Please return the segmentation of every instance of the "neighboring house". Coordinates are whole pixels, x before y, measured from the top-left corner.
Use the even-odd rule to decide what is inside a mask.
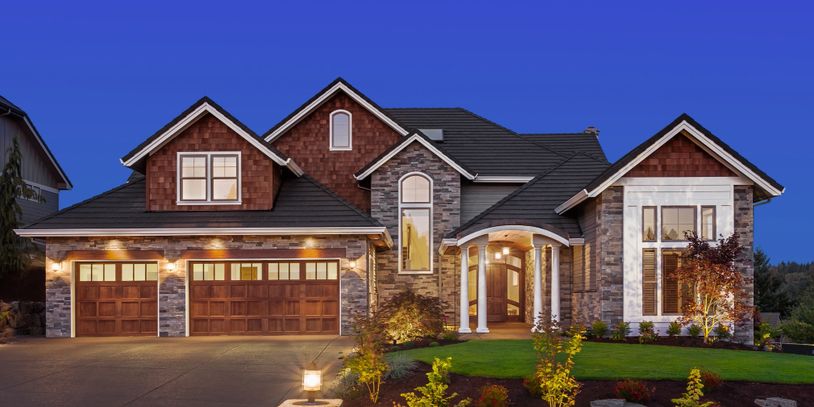
[[[21,192],[18,202],[22,211],[22,217],[18,220],[21,225],[25,225],[55,212],[59,209],[59,191],[71,189],[72,185],[26,113],[21,109],[8,100],[0,96],[0,168],[5,166],[12,143],[15,138],[19,141],[22,158],[22,176],[28,188],[28,193]]]
[[[615,163],[607,162],[594,128],[571,134],[519,134],[461,108],[382,108],[341,79],[337,79],[260,137],[208,98],[202,98],[120,160],[135,173],[126,183],[20,230],[20,235],[47,238],[47,336],[352,333],[353,315],[365,313],[404,288],[439,297],[447,303],[448,322],[463,332],[485,332],[502,320],[531,322],[536,314],[569,322],[653,320],[662,329],[677,316],[684,293],[667,272],[677,265],[684,230],[693,230],[709,239],[736,232],[746,250],[737,263],[741,273],[752,276],[753,204],[780,195],[784,188],[688,116],[682,115]],[[739,338],[752,340],[751,323],[735,329]]]

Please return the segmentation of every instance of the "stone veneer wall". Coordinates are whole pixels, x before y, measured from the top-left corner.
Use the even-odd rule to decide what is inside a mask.
[[[268,249],[304,249],[306,237],[300,236],[208,236],[204,237],[166,237],[100,238],[48,238],[46,250],[46,337],[69,337],[71,333],[71,298],[72,294],[71,283],[72,266],[63,260],[71,251],[84,250],[156,250],[164,252],[165,259],[159,261],[159,336],[186,336],[186,261],[178,261],[186,250],[229,249],[253,250]],[[317,249],[339,248],[347,250],[345,257],[340,260],[341,334],[351,334],[353,314],[368,312],[367,261],[368,245],[366,236],[310,236],[308,248]],[[63,270],[56,272],[52,271],[51,264],[55,261],[63,261]],[[176,270],[171,272],[165,267],[169,261],[176,261]],[[350,267],[351,260],[356,262],[356,270]]]
[[[460,174],[424,147],[417,143],[413,143],[397,154],[373,173],[371,177],[371,216],[387,227],[396,245],[394,249],[377,253],[377,278],[379,301],[385,301],[391,296],[406,289],[410,289],[422,295],[438,296],[447,303],[448,322],[456,321],[456,291],[458,274],[454,267],[458,264],[454,255],[439,255],[438,249],[445,234],[460,226]],[[433,237],[432,248],[434,268],[432,274],[399,274],[398,256],[399,232],[399,179],[410,172],[422,172],[433,180]]]
[[[736,260],[736,267],[745,277],[747,282],[744,288],[747,294],[745,298],[739,299],[747,306],[754,307],[754,267],[753,250],[754,228],[753,186],[734,186],[734,231],[743,250]],[[734,332],[736,340],[744,343],[753,344],[754,340],[753,332],[754,324],[752,317],[736,325]]]
[[[597,249],[595,253],[598,267],[598,288],[600,304],[600,318],[608,324],[613,325],[623,320],[623,308],[624,304],[623,291],[623,280],[624,276],[623,263],[623,219],[624,187],[610,187],[600,194],[597,200],[596,214],[597,218]]]

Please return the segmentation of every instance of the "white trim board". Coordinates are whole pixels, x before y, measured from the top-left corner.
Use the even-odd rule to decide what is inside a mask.
[[[40,134],[36,130],[31,121],[26,114],[24,117],[24,121],[29,129],[35,137],[45,153],[48,157],[51,162],[59,175],[66,184],[65,190],[69,190],[73,188],[72,183],[68,179],[66,175],[58,164],[55,158],[46,145]]]
[[[310,103],[278,127],[264,139],[268,142],[272,142],[309,114],[337,92],[339,90],[343,91],[355,101],[396,131],[403,136],[406,136],[409,132],[389,117],[344,83],[340,81],[323,92]]]
[[[686,131],[698,145],[722,160],[724,164],[733,169],[773,196],[780,196],[785,190],[779,190],[774,187],[766,180],[761,177],[697,129],[685,120],[666,133],[658,140],[597,187],[590,191],[583,189],[555,209],[558,214],[562,214],[588,198],[593,198],[618,181],[631,170],[681,132]]]
[[[345,227],[329,228],[289,227],[273,228],[246,227],[242,228],[125,228],[69,229],[15,229],[15,233],[24,237],[55,237],[88,236],[197,236],[220,235],[226,236],[243,235],[334,235],[361,234],[384,234],[389,240],[389,233],[385,227]]]
[[[302,175],[301,171],[293,162],[290,158],[284,159],[271,150],[256,137],[248,133],[243,129],[207,102],[203,103],[160,135],[160,136],[145,146],[126,161],[122,161],[123,165],[130,167],[143,158],[151,154],[160,148],[168,142],[175,136],[196,122],[207,113],[211,114],[244,139],[279,165],[288,167],[298,176]]]
[[[487,176],[477,175],[473,182],[478,183],[512,183],[523,184],[528,182],[536,178],[533,176]]]
[[[462,167],[422,137],[417,134],[413,134],[413,135],[401,142],[399,146],[377,161],[361,174],[354,176],[358,180],[365,179],[381,166],[407,147],[414,142],[418,142],[457,171],[470,181],[476,179],[477,175],[471,173]]]

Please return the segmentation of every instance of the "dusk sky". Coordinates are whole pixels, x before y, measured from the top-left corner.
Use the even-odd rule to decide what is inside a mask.
[[[600,129],[600,142],[612,162],[685,111],[787,188],[784,195],[756,209],[756,245],[765,249],[773,260],[814,261],[810,232],[814,230],[812,176],[814,132],[814,6],[805,2],[545,2],[349,1],[247,2],[231,1],[177,3],[168,1],[6,2],[0,12],[3,39],[0,54],[0,94],[26,110],[76,187],[61,194],[63,208],[123,183],[129,173],[118,160],[204,94],[212,98],[259,134],[267,130],[339,75],[384,107],[464,107],[519,132],[577,132],[592,124]]]

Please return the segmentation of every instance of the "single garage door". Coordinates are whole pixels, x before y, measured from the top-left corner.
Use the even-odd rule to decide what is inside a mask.
[[[335,334],[339,333],[339,260],[298,260],[256,261],[245,261],[190,262],[190,330],[192,335],[234,335]]]
[[[158,267],[156,263],[132,263],[95,262],[91,263],[77,262],[76,267],[76,336],[124,336],[157,335],[157,315]]]

